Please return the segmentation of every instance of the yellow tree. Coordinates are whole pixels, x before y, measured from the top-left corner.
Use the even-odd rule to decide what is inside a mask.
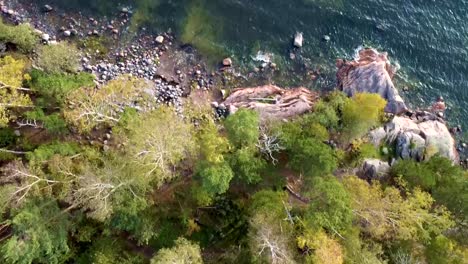
[[[383,113],[386,102],[380,95],[376,94],[362,93],[358,93],[352,98],[345,101],[342,111],[342,116],[344,139],[345,141],[349,142],[364,135],[369,129],[378,124]]]
[[[378,240],[390,240],[394,239],[405,240],[418,240],[425,241],[429,240],[432,235],[438,235],[453,225],[449,212],[443,207],[434,206],[434,201],[430,194],[421,191],[417,189],[411,193],[407,193],[406,199],[401,195],[399,190],[394,187],[388,187],[384,188],[377,182],[369,183],[354,176],[348,176],[343,182],[351,197],[351,206],[355,215],[361,224],[361,230]]]
[[[143,170],[147,176],[154,180],[157,185],[161,185],[164,181],[169,180],[174,176],[174,167],[187,157],[190,157],[194,151],[196,146],[193,128],[191,124],[174,113],[172,108],[162,107],[157,110],[139,115],[127,120],[125,135],[122,136],[126,138],[125,149],[130,161],[134,163]]]
[[[5,57],[0,59],[0,127],[6,126],[13,117],[11,110],[18,108],[28,107],[32,105],[31,100],[28,95],[21,92],[29,89],[20,87],[23,81],[26,64],[23,60],[17,60],[10,56]]]
[[[67,96],[68,107],[64,111],[65,119],[71,124],[75,126],[82,132],[89,132],[91,129],[100,125],[112,126],[119,122],[122,112],[127,108],[135,108],[144,111],[148,110],[146,104],[150,98],[150,94],[144,91],[148,84],[145,81],[125,76],[110,82],[104,86],[97,89],[89,87],[75,90]]]

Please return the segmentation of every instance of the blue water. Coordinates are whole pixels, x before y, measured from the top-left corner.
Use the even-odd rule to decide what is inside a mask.
[[[334,82],[334,63],[336,58],[343,57],[351,58],[358,46],[371,46],[388,52],[392,60],[402,67],[395,81],[398,88],[408,87],[409,91],[402,94],[411,105],[428,106],[440,94],[447,100],[449,108],[447,114],[452,124],[460,124],[468,130],[468,0],[270,0],[147,0],[125,1],[101,0],[50,0],[55,4],[102,14],[115,12],[119,3],[132,6],[135,16],[139,17],[140,24],[156,31],[170,28],[181,36],[187,27],[187,17],[197,7],[195,17],[199,15],[203,24],[197,33],[215,48],[221,50],[223,54],[233,56],[237,62],[249,67],[254,65],[250,56],[260,50],[273,53],[283,73],[281,77],[286,83],[294,85],[302,84],[314,88],[331,88]],[[305,41],[297,59],[293,61],[289,59],[292,37],[296,31],[303,32]],[[303,77],[304,68],[321,69],[321,77],[316,82]],[[329,35],[332,41],[326,42],[322,40],[324,35]]]

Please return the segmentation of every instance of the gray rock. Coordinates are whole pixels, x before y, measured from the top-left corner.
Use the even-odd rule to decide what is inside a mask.
[[[362,167],[358,173],[359,177],[360,177],[367,180],[380,180],[384,178],[388,173],[390,170],[390,165],[386,162],[376,159],[366,159],[363,163]]]
[[[66,30],[63,32],[64,36],[68,37],[71,36],[71,31],[67,30]]]
[[[412,132],[403,132],[397,137],[396,144],[396,149],[397,155],[403,159],[414,159],[418,161],[422,161],[424,157],[425,147],[426,149],[426,143],[424,139],[419,135]]]
[[[44,5],[43,9],[45,13],[46,12],[50,12],[53,11],[53,7],[49,5]]]
[[[380,145],[387,135],[387,134],[384,128],[383,127],[379,127],[379,128],[373,130],[369,132],[369,137],[372,144],[377,147]]]
[[[327,35],[324,35],[323,38],[324,41],[327,42],[331,40],[331,37]]]

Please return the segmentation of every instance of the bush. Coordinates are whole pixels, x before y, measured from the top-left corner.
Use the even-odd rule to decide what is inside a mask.
[[[43,123],[43,126],[49,133],[57,135],[64,134],[68,133],[67,123],[59,113],[54,113],[50,115],[46,115],[40,108],[38,108],[33,111],[29,111],[24,114],[27,119],[39,121]]]
[[[344,103],[342,115],[343,131],[343,140],[348,142],[361,137],[370,129],[374,126],[378,125],[381,119],[386,102],[379,94],[358,93],[353,98],[349,99]]]
[[[44,72],[37,70],[32,70],[31,74],[31,79],[30,84],[31,88],[38,92],[45,97],[52,98],[59,104],[63,103],[68,93],[76,89],[83,87],[90,87],[94,85],[93,81],[94,79],[93,75],[88,73],[68,74],[47,74]]]
[[[79,66],[79,52],[75,46],[66,42],[60,42],[59,44],[53,45],[42,46],[37,50],[38,56],[36,63],[38,67],[42,68],[45,72],[54,74],[58,74],[64,72],[73,73],[77,71]]]
[[[25,52],[31,52],[35,46],[38,40],[38,38],[29,24],[23,24],[16,26],[7,25],[3,23],[0,18],[0,42],[11,43],[15,45],[20,51]]]

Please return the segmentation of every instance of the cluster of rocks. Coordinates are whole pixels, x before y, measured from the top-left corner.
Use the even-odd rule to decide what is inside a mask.
[[[184,92],[182,88],[179,84],[173,83],[168,82],[162,79],[155,79],[156,87],[156,96],[155,98],[158,103],[163,103],[174,107],[178,113],[181,113],[182,107],[182,103],[181,98]]]

